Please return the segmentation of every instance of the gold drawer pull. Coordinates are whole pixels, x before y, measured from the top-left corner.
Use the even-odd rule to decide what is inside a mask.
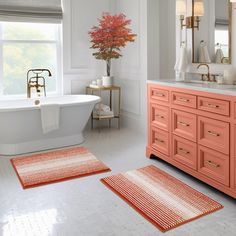
[[[209,161],[206,162],[211,166],[216,167],[214,168],[219,168],[220,166],[220,165],[213,162],[209,160]]]
[[[190,100],[185,98],[179,98],[178,100],[181,102],[190,102]]]
[[[210,131],[208,131],[208,134],[212,136],[219,137],[220,135],[220,134]]]
[[[177,123],[183,126],[188,127],[190,126],[190,125],[186,123],[180,121]]]
[[[210,108],[215,108],[217,109],[221,106],[212,104],[208,104],[206,105]]]
[[[165,117],[161,115],[156,115],[157,118],[165,119]]]
[[[154,96],[161,97],[165,97],[165,94],[161,93],[154,93]]]
[[[155,140],[158,142],[162,143],[166,143],[162,140],[157,138]]]
[[[190,152],[182,148],[179,148],[179,151],[187,155],[188,154],[190,154]]]

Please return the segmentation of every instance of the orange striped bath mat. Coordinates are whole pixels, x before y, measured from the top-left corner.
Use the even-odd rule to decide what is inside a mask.
[[[85,176],[106,172],[111,170],[104,164],[100,161],[91,153],[87,149],[83,147],[74,147],[74,148],[52,151],[44,153],[36,154],[28,156],[10,159],[14,168],[23,187],[24,188],[29,188],[62,181]]]
[[[206,196],[159,169],[154,166],[149,166],[140,169],[101,179],[102,182],[124,200],[144,217],[157,227],[163,232],[167,231],[198,218],[223,208],[223,206]]]

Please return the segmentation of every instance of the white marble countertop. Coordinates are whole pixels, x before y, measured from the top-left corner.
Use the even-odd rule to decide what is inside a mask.
[[[207,92],[213,93],[226,95],[231,96],[236,96],[236,85],[221,85],[216,83],[210,82],[203,82],[199,81],[193,82],[189,82],[170,80],[148,80],[147,83],[151,83],[159,85],[172,87],[188,89]]]

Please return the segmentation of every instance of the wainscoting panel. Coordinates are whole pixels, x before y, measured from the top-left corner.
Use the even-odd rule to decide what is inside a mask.
[[[119,0],[119,5],[117,5],[117,12],[121,12],[125,14],[127,18],[131,19],[131,24],[130,26],[135,34],[139,35],[138,38],[137,36],[134,43],[132,43],[128,44],[126,48],[122,49],[122,53],[123,57],[122,58],[119,62],[120,69],[128,71],[127,70],[127,69],[135,71],[140,69],[140,63],[141,65],[140,56],[140,36],[140,0],[128,0],[130,1],[124,0]]]
[[[132,114],[138,116],[140,116],[140,85],[139,80],[121,79],[120,80],[116,82],[122,87],[122,95],[121,104],[122,112],[128,114]]]
[[[84,68],[89,68],[91,64],[94,64],[94,59],[95,58],[91,57],[92,51],[90,48],[90,45],[88,32],[93,25],[97,24],[97,19],[101,17],[102,12],[109,12],[109,0],[100,0],[98,5],[94,6],[94,0],[86,0],[86,5],[84,0],[72,0],[71,3],[71,69]]]

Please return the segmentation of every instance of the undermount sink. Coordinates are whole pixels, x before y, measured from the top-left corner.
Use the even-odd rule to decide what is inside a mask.
[[[214,82],[210,82],[197,80],[192,80],[188,81],[179,81],[176,83],[180,83],[185,84],[190,86],[199,87],[207,88],[218,89],[228,90],[231,89],[236,89],[236,85],[232,85],[218,84]]]

